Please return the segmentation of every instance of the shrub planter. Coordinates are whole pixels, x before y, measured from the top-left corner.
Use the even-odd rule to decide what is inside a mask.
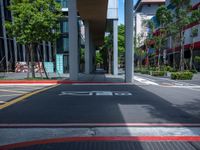
[[[148,74],[149,76],[150,72],[149,70],[148,70],[141,70],[141,74]]]
[[[171,73],[171,79],[176,80],[191,80],[193,77],[193,73],[188,71],[184,72],[175,72]]]
[[[163,71],[152,71],[152,76],[164,76],[165,74],[165,72]]]

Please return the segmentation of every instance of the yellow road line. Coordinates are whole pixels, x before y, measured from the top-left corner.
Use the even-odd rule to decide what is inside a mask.
[[[6,92],[17,93],[24,94],[28,92],[22,91],[18,91],[10,90],[0,89],[0,92]]]
[[[16,103],[24,100],[29,97],[42,92],[48,90],[57,86],[59,85],[55,85],[53,86],[42,89],[32,92],[26,94],[20,97],[6,103],[0,106],[0,110],[1,110],[7,107]]]

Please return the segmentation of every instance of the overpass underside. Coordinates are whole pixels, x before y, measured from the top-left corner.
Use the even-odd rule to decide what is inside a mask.
[[[96,47],[102,45],[104,41],[104,37],[106,30],[107,22],[108,0],[69,0],[68,4],[69,10],[68,18],[69,24],[69,60],[70,80],[78,80],[79,66],[79,52],[80,54],[78,43],[78,35],[77,14],[79,14],[81,19],[84,22],[85,30],[85,74],[89,74],[94,71],[95,58],[96,54]],[[133,80],[133,41],[133,0],[125,0],[125,17],[126,35],[125,40],[126,38],[125,50],[126,48],[125,61],[125,82],[132,82]],[[117,75],[118,73],[118,55],[117,50],[118,52],[117,42],[118,38],[117,37],[117,22],[113,22],[113,47],[114,55],[113,66],[114,74]]]

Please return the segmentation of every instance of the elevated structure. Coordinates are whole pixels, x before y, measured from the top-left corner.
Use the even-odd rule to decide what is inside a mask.
[[[118,37],[117,39],[118,31],[118,0],[55,0],[59,2],[62,6],[63,17],[60,22],[61,36],[57,41],[56,51],[53,49],[51,43],[45,40],[40,46],[43,59],[47,62],[56,60],[56,72],[60,73],[69,72],[71,80],[78,80],[78,75],[80,71],[81,67],[80,62],[80,50],[83,45],[83,36],[85,43],[85,58],[84,71],[88,74],[94,71],[95,57],[95,53],[96,47],[103,44],[104,38],[105,33],[108,25],[111,25],[113,34],[113,48],[114,52],[113,69],[113,73],[117,75],[118,73]],[[0,61],[5,62],[4,68],[7,68],[10,63],[15,67],[15,62],[20,61],[26,57],[25,46],[16,43],[15,39],[9,39],[6,35],[6,30],[4,24],[6,20],[11,20],[11,12],[7,11],[7,6],[11,4],[6,0],[1,0],[1,11],[0,42]],[[125,21],[126,31],[126,82],[132,82],[133,74],[133,24],[133,0],[125,0],[125,11],[126,17]],[[13,62],[11,62],[11,58],[15,58]],[[81,35],[82,32],[86,35]]]

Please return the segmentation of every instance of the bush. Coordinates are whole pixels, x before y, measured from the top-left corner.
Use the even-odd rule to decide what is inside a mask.
[[[164,71],[171,72],[175,72],[177,71],[170,66],[165,66]]]
[[[191,80],[193,77],[193,73],[188,71],[184,71],[186,72],[173,72],[171,75],[171,79],[178,80]]]
[[[150,74],[150,71],[148,70],[141,70],[141,74]]]
[[[164,76],[165,74],[165,72],[163,71],[152,71],[152,76]]]
[[[190,72],[194,73],[192,74],[197,74],[199,72],[196,70],[190,70]]]
[[[135,69],[134,72],[136,73],[140,73],[142,71],[139,69]]]

